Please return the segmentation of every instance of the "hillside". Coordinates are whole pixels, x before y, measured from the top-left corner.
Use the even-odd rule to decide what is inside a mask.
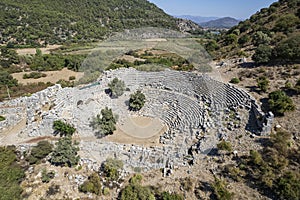
[[[217,44],[212,41],[207,45],[210,52],[218,59],[224,58],[245,57],[252,57],[256,51],[257,53],[254,57],[254,59],[258,64],[281,61],[282,62],[299,62],[300,53],[299,52],[299,28],[300,18],[299,20],[300,12],[300,0],[294,0],[290,1],[286,0],[282,0],[274,3],[268,8],[264,8],[246,20],[240,23],[232,28],[218,39]]]
[[[205,22],[198,24],[205,28],[211,28],[224,29],[228,29],[233,27],[234,26],[238,25],[239,21],[239,20],[229,17],[226,17],[222,18]]]
[[[53,44],[60,43],[67,40],[72,42],[83,41],[91,41],[101,39],[109,33],[124,29],[137,28],[147,26],[170,28],[177,29],[178,20],[168,15],[156,6],[146,0],[128,0],[124,1],[118,0],[101,0],[82,1],[76,0],[71,1],[49,0],[2,0],[0,3],[1,14],[0,12],[0,43],[6,44],[10,41],[10,46],[17,45],[22,45],[39,46],[40,43]]]

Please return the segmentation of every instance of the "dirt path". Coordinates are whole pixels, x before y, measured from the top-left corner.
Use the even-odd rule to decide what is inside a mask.
[[[36,54],[36,48],[25,48],[23,49],[16,49],[16,52],[20,55],[31,55]],[[63,45],[49,45],[45,48],[39,48],[42,52],[42,54],[50,54],[52,50],[58,49],[58,48],[62,46]]]

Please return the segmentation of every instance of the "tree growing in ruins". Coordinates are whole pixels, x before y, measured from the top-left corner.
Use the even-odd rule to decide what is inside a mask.
[[[54,135],[60,134],[61,138],[63,136],[72,136],[76,130],[76,128],[75,128],[71,125],[64,122],[60,120],[56,120],[55,122],[54,120],[53,127],[54,131],[55,129]]]
[[[98,114],[92,121],[90,125],[94,130],[98,130],[98,132],[96,132],[96,136],[99,137],[101,137],[112,134],[116,130],[116,126],[115,126],[117,121],[117,117],[113,115],[112,109],[110,109],[106,107],[106,108],[101,110],[101,114]]]
[[[146,98],[144,94],[139,90],[138,91],[130,95],[129,105],[129,109],[134,111],[138,111],[139,110],[144,106]]]
[[[107,85],[109,86],[110,94],[112,98],[117,98],[121,96],[124,92],[126,88],[124,81],[117,79],[119,78],[115,78]]]
[[[57,166],[62,166],[72,167],[78,164],[80,158],[78,154],[77,156],[77,152],[79,151],[79,148],[75,146],[76,145],[72,142],[72,138],[69,136],[61,138],[60,138],[58,142],[56,143],[56,147],[54,150],[50,160],[50,163]]]

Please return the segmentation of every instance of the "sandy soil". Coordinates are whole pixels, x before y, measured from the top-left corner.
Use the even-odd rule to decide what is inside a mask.
[[[146,146],[160,146],[159,139],[160,135],[161,135],[166,131],[166,127],[161,123],[159,119],[156,119],[144,117],[135,117],[131,118],[128,118],[123,124],[119,124],[116,131],[115,130],[114,134],[103,138],[104,141],[109,141],[118,143],[133,144],[141,145]]]
[[[26,48],[24,49],[16,49],[16,52],[20,55],[32,55],[36,53],[36,48]],[[52,50],[54,50],[62,46],[63,45],[49,45],[45,48],[39,48],[42,52],[44,54],[50,54]]]
[[[47,76],[42,78],[36,79],[23,79],[23,75],[27,73],[27,74],[30,72],[24,72],[16,73],[12,74],[13,77],[18,80],[19,83],[25,84],[32,83],[45,82],[50,82],[55,84],[58,81],[62,79],[68,81],[70,76],[75,76],[77,81],[79,79],[84,75],[82,72],[75,72],[70,70],[66,68],[65,68],[60,71],[56,71],[42,72],[43,73],[47,75]]]

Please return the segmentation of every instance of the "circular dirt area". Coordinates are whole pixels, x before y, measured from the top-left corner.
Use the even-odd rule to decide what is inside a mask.
[[[113,135],[108,136],[103,139],[107,141],[128,144],[136,144],[140,145],[149,146],[155,145],[155,146],[159,145],[159,138],[167,129],[167,127],[158,119],[147,117],[143,117],[138,116],[134,117],[130,117],[119,123],[116,130]]]
[[[150,138],[161,133],[164,129],[164,126],[160,120],[158,119],[146,117],[129,117],[121,123],[119,124],[119,128],[126,134],[129,136],[140,139],[145,139]]]

